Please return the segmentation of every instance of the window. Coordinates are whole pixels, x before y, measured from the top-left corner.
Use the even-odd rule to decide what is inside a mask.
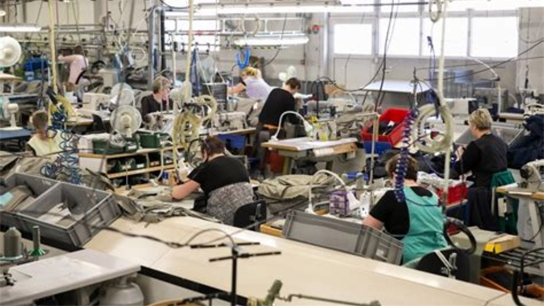
[[[389,38],[389,46],[387,52],[388,55],[407,55],[418,56],[419,54],[420,38],[420,18],[398,18],[391,23]],[[379,45],[380,54],[384,54],[384,45],[389,23],[389,18],[381,18],[379,24],[380,28],[379,29],[380,34]]]
[[[544,7],[544,2],[536,0],[511,0],[491,1],[473,0],[471,1],[468,0],[464,1],[458,1],[448,2],[448,11],[462,11],[468,9],[472,9],[476,11],[486,11],[509,10],[513,10],[517,9],[521,7]]]
[[[334,27],[334,54],[372,55],[372,25],[368,24],[336,24]]]
[[[219,44],[219,37],[213,32],[220,29],[218,20],[194,20],[193,22],[194,42],[199,45],[199,49],[208,49],[208,44],[210,44],[209,51],[217,51],[221,48],[215,44]],[[177,34],[174,35],[174,41],[186,44],[188,43],[188,38],[187,33],[189,26],[188,20],[183,19],[171,20],[166,19],[165,22],[165,30],[170,31],[175,30]],[[171,39],[168,35],[165,42],[170,43]],[[187,46],[185,44],[185,50],[187,50]]]
[[[477,17],[472,19],[472,31],[470,55],[474,57],[486,57],[509,58],[517,55],[518,51],[518,28],[517,17]]]
[[[446,27],[445,56],[456,56],[463,57],[467,55],[468,35],[468,18],[457,18],[449,17],[446,22]],[[442,27],[442,22],[440,21],[436,23],[431,22],[430,19],[426,18],[423,25],[422,50],[422,55],[427,56],[431,54],[427,38],[427,36],[431,36],[436,56],[441,55]]]

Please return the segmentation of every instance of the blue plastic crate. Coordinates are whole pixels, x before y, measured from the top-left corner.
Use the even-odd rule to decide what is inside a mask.
[[[242,135],[219,135],[219,138],[228,146],[234,149],[241,149],[245,148],[246,141],[246,137]]]
[[[375,154],[381,155],[384,152],[392,148],[391,144],[388,142],[376,142],[375,145]],[[372,146],[372,142],[370,141],[365,141],[364,144],[365,150],[367,154],[370,154],[371,152]]]

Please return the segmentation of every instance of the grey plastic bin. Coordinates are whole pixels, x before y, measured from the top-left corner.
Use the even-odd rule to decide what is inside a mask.
[[[16,186],[23,185],[27,186],[33,194],[37,197],[52,188],[60,182],[53,180],[41,177],[18,173],[15,173],[5,178],[4,183],[5,186],[0,186],[0,196]],[[0,208],[0,225],[7,227],[16,226],[18,227],[19,223],[15,219],[15,212],[10,212],[4,211]]]
[[[287,216],[283,231],[283,235],[285,238],[340,251],[393,264],[400,264],[402,260],[403,246],[402,242],[378,230],[356,223],[309,214],[297,211],[291,211]]]
[[[41,230],[42,237],[67,244],[71,244],[78,247],[83,245],[87,242],[100,230],[98,227],[108,225],[121,215],[121,211],[119,207],[111,194],[105,192],[65,183],[60,183],[39,197],[23,211],[19,211],[16,215],[17,227],[27,232],[31,232],[32,226],[39,225]],[[81,216],[79,220],[64,218],[62,224],[54,223],[50,223],[39,219],[60,203],[66,203],[70,208],[70,212]]]

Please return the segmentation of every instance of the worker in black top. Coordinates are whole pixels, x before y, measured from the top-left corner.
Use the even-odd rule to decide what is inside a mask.
[[[394,237],[402,241],[404,245],[403,256],[403,263],[408,263],[436,250],[447,246],[443,233],[444,218],[442,214],[437,195],[417,184],[417,174],[418,168],[416,160],[408,156],[406,162],[406,173],[403,188],[404,200],[400,201],[396,198],[395,191],[387,191],[370,212],[369,216],[363,221],[363,225],[369,226],[380,230],[384,228]],[[391,179],[395,179],[395,172],[401,155],[396,155],[387,162],[386,169]]]
[[[172,197],[178,200],[183,199],[200,187],[207,198],[207,214],[217,218],[227,224],[232,224],[235,211],[241,206],[253,202],[254,195],[248,172],[244,164],[236,159],[225,155],[225,144],[216,136],[212,136],[201,142],[201,151],[202,157],[205,162],[199,166],[190,173],[186,182],[181,185],[175,186],[172,190]]]
[[[469,120],[469,124],[471,132],[475,139],[466,147],[459,147],[456,153],[458,160],[454,168],[458,174],[464,174],[471,171],[475,178],[475,183],[474,187],[480,187],[489,188],[492,176],[497,173],[507,170],[507,153],[508,147],[506,143],[500,138],[491,133],[492,117],[487,109],[480,108],[471,113]]]
[[[253,150],[253,155],[259,159],[259,168],[261,171],[264,169],[266,160],[266,149],[262,148],[260,144],[268,141],[272,135],[276,132],[279,127],[281,115],[287,111],[296,111],[296,103],[294,95],[301,88],[301,84],[299,80],[295,78],[291,78],[286,81],[282,88],[276,88],[272,90],[268,96],[260,114],[258,118],[259,122],[256,128],[256,135]],[[298,123],[298,117],[291,115],[286,115],[283,119],[293,123]],[[282,137],[282,133],[278,136]]]
[[[154,81],[152,86],[153,94],[142,98],[141,103],[141,113],[142,117],[145,122],[149,122],[150,120],[148,114],[163,111],[171,110],[173,106],[173,101],[169,98],[170,88],[171,83],[169,79],[161,76]]]
[[[277,129],[278,127],[280,118],[283,113],[287,111],[295,111],[296,106],[294,95],[296,93],[300,90],[301,84],[299,80],[295,78],[291,78],[285,82],[282,88],[276,88],[271,91],[259,116],[259,124],[270,129]]]

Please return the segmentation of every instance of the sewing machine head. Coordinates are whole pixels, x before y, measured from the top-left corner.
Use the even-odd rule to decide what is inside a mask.
[[[540,191],[544,191],[544,185],[543,178],[540,171],[544,170],[544,160],[537,160],[524,165],[520,170],[520,175],[524,180],[523,187],[531,191],[535,192]]]

